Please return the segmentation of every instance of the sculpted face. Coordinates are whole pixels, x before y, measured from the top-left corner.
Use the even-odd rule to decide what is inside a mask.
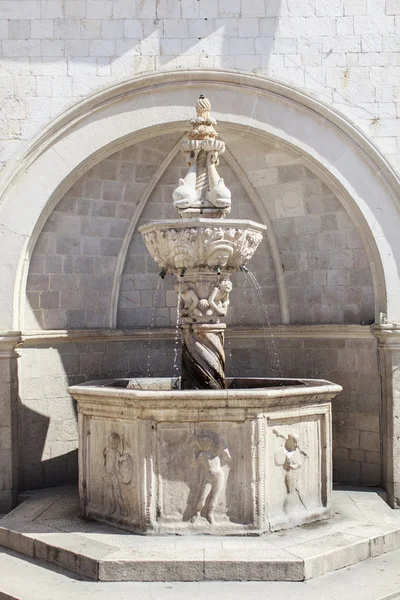
[[[289,434],[285,445],[287,451],[293,451],[298,448],[299,436],[296,434]]]
[[[213,267],[216,266],[225,267],[229,261],[230,258],[233,252],[233,248],[226,244],[222,244],[214,245],[208,256],[207,261],[208,265]]]
[[[119,446],[120,439],[118,434],[113,433],[109,436],[108,440],[110,448],[117,450]]]
[[[207,451],[211,449],[213,444],[211,439],[209,436],[205,435],[200,437],[199,437],[198,441],[201,449],[204,451]]]
[[[232,289],[233,286],[232,285],[231,281],[227,280],[225,280],[220,283],[220,289],[229,293]]]

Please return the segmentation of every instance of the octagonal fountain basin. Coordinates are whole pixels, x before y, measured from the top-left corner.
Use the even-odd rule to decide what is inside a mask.
[[[69,392],[78,402],[80,447],[79,451],[81,508],[84,517],[115,525],[139,534],[169,534],[255,535],[329,518],[331,499],[331,400],[342,390],[340,386],[324,380],[297,379],[235,378],[227,380],[228,388],[216,390],[181,390],[179,378],[139,378],[91,382],[70,387]]]

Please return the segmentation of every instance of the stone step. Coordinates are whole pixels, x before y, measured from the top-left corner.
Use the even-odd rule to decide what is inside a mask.
[[[102,581],[299,581],[311,579],[400,548],[400,519],[397,511],[393,511],[374,491],[334,491],[333,515],[330,520],[259,537],[175,536],[137,536],[111,526],[80,520],[78,495],[75,486],[36,491],[31,497],[0,521],[0,544],[10,549],[70,570],[82,576]]]
[[[298,583],[288,582],[201,582],[181,583],[96,582],[77,576],[73,576],[67,571],[39,560],[33,560],[8,550],[0,551],[0,600],[76,600],[76,598],[91,600],[131,600],[136,597],[142,600],[207,600],[211,597],[216,597],[220,600],[284,600],[290,598],[296,600],[392,600],[400,600],[400,576],[399,572],[400,556],[399,550],[387,554],[313,580]]]

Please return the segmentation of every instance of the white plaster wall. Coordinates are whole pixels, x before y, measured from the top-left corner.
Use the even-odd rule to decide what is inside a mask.
[[[396,169],[400,170],[400,127],[398,118],[400,97],[400,8],[397,0],[92,0],[1,0],[0,5],[1,80],[0,93],[0,162],[3,166],[25,142],[64,110],[94,91],[137,74],[166,69],[221,67],[248,71],[289,83],[329,103],[351,119],[372,139]]]

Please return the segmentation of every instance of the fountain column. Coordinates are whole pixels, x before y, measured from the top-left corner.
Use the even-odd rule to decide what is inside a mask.
[[[191,120],[191,129],[181,147],[188,167],[187,173],[173,193],[173,203],[180,217],[176,220],[151,223],[140,228],[149,252],[162,269],[161,275],[172,274],[178,279],[175,285],[178,296],[180,319],[182,326],[182,389],[225,389],[224,318],[228,312],[231,273],[244,266],[253,255],[260,243],[265,226],[250,221],[227,219],[231,209],[231,193],[218,173],[219,157],[225,152],[225,143],[221,141],[215,128],[216,121],[210,117],[211,103],[201,95],[196,105],[196,118]]]
[[[229,293],[232,287],[227,275],[221,280],[221,268],[225,267],[233,251],[232,244],[216,239],[210,241],[210,250],[206,268],[199,273],[192,273],[192,277],[185,277],[179,292],[182,329],[182,342],[181,385],[183,389],[222,389],[226,387],[225,374],[224,332],[226,325],[219,320],[226,315],[229,303]],[[225,152],[225,144],[221,141],[215,129],[216,121],[210,117],[211,106],[209,100],[201,96],[196,105],[196,118],[191,121],[192,128],[181,149],[185,155],[189,171],[173,194],[174,205],[182,218],[191,218],[206,217],[216,219],[224,218],[231,210],[231,193],[218,173],[219,156]]]
[[[225,367],[224,336],[225,324],[196,324],[192,323],[182,325],[183,335],[181,373],[181,389],[223,389],[226,387],[225,380]]]

